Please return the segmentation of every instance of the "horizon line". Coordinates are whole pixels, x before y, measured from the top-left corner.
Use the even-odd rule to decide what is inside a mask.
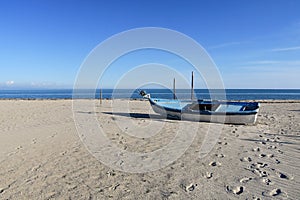
[[[300,90],[300,88],[209,88],[194,88],[194,90],[223,90],[223,89],[227,90],[231,90],[235,89],[240,90]],[[95,88],[76,88],[76,90],[117,90],[147,90],[151,89],[160,90],[174,90],[171,88]],[[0,88],[2,90],[74,90],[74,88]],[[191,88],[176,88],[176,90],[191,90]]]

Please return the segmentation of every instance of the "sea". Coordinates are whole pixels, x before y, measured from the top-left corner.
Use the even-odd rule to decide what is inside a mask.
[[[100,98],[100,92],[103,99],[138,99],[142,98],[139,94],[139,90],[133,89],[103,89],[91,90],[85,89],[74,92],[73,93],[73,89],[53,89],[27,90],[24,89],[20,90],[0,90],[0,99],[65,99],[80,98],[84,99],[89,98],[93,98],[97,99]],[[238,100],[300,100],[300,89],[230,89],[222,90],[194,89],[194,99],[215,99]],[[168,89],[143,89],[153,97],[156,98],[165,98],[170,99],[174,97],[173,91]],[[191,99],[191,89],[177,89],[175,94],[178,99]]]

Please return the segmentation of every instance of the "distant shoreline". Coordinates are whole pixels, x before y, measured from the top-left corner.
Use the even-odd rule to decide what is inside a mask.
[[[66,98],[62,99],[63,98],[47,98],[49,99],[41,98],[0,98],[0,101],[68,101],[79,100],[96,101],[96,102],[100,100],[98,99],[77,98],[79,99]],[[283,100],[279,100],[273,99],[267,100],[261,99],[263,100],[257,100],[250,99],[246,100],[228,100],[228,101],[247,102],[256,102],[269,104],[274,103],[300,103],[300,99],[298,100],[291,99]],[[115,99],[109,98],[105,98],[101,100],[108,101],[116,100],[119,101],[147,101],[146,99],[140,98],[113,98]]]

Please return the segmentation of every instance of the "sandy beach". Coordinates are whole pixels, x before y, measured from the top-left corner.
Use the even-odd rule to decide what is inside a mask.
[[[155,114],[147,101],[134,100],[129,102],[130,114],[122,109],[122,104],[129,103],[123,100],[116,100],[114,105],[120,105],[119,109],[113,109],[112,100],[103,100],[101,105],[95,100],[95,110],[82,110],[82,115],[94,115],[111,142],[121,149],[131,152],[151,152],[167,145],[183,126],[189,135],[191,129],[196,130],[195,136],[191,135],[191,143],[181,155],[169,164],[159,169],[141,173],[127,172],[113,168],[99,161],[86,147],[77,131],[72,110],[72,100],[0,100],[0,199],[272,199],[299,199],[300,193],[300,101],[274,101],[262,102],[256,125],[223,125],[219,132],[219,137],[209,153],[205,157],[199,158],[199,150],[205,138],[204,132],[215,126],[208,123],[181,121],[164,119]],[[143,135],[139,128],[150,130],[153,135]]]

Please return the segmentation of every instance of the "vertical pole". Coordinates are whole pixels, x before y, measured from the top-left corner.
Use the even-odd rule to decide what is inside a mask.
[[[194,84],[194,74],[192,70],[192,74],[191,85],[191,100],[193,100]]]
[[[102,103],[102,89],[100,87],[100,106]]]
[[[176,99],[176,95],[175,82],[175,77],[173,80],[173,99]]]

